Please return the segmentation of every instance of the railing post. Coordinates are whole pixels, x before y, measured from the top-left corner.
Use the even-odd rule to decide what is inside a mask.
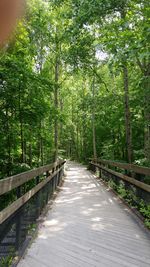
[[[53,195],[53,178],[52,178],[50,183],[51,187],[51,195]]]
[[[59,176],[58,185],[60,185],[61,181],[62,174],[62,170],[61,167],[62,169],[62,164],[60,164],[59,167]]]
[[[89,161],[88,168],[88,170],[91,170],[91,161]]]
[[[47,204],[49,200],[50,190],[50,185],[49,182],[46,186],[46,202]],[[49,171],[47,171],[46,174],[46,178],[48,178],[50,174],[49,175]]]
[[[62,171],[61,178],[62,180],[63,175],[64,177],[65,171],[65,163],[64,161]]]
[[[57,186],[59,186],[60,182],[60,176],[61,174],[60,165],[59,163],[58,169],[59,167],[58,177]]]
[[[96,173],[96,167],[97,166],[93,165],[93,172]]]
[[[16,239],[15,246],[17,251],[19,250],[21,242],[21,220],[22,210],[21,208],[18,212],[17,216],[16,229]],[[17,189],[17,198],[20,198],[21,196],[21,189],[22,189],[20,185]]]
[[[59,166],[57,164],[56,170],[57,172],[55,180],[55,190],[57,188],[58,182],[58,175],[59,171],[58,173]]]
[[[37,217],[36,215],[37,219],[39,216],[41,211],[40,206],[41,202],[40,204],[41,194],[41,192],[39,191],[36,196],[36,203]],[[38,175],[36,178],[36,185],[38,185],[40,181],[40,177]]]
[[[100,167],[99,168],[99,177],[101,180],[102,176],[102,171]]]

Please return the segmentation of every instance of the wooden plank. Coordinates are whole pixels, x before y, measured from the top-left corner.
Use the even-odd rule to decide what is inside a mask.
[[[11,191],[11,190],[16,188],[21,185],[33,179],[33,178],[42,174],[45,172],[49,171],[61,164],[66,163],[64,162],[66,161],[62,160],[58,162],[57,162],[44,166],[38,168],[33,170],[18,174],[19,175],[12,176],[5,179],[0,180],[0,195],[2,195],[7,192]]]
[[[135,172],[136,173],[142,174],[150,176],[150,168],[137,166],[138,165],[123,163],[117,162],[106,160],[99,160],[98,158],[97,163],[99,163],[111,166],[117,167],[123,169],[124,169]]]
[[[2,223],[18,210],[21,207],[28,201],[41,189],[63,168],[63,166],[58,170],[56,171],[40,183],[36,186],[21,197],[15,201],[10,205],[6,208],[0,212],[0,224]]]
[[[135,185],[135,186],[140,188],[145,191],[150,193],[150,185],[146,184],[135,179],[125,175],[112,170],[102,166],[102,165],[97,164],[93,163],[91,163],[95,166],[105,171],[118,177],[119,178],[128,182],[131,184]]]

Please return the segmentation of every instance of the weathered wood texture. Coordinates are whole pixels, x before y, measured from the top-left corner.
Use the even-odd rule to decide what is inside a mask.
[[[85,267],[150,267],[150,237],[146,230],[141,225],[138,220],[124,204],[120,203],[114,194],[106,189],[104,185],[99,181],[84,167],[78,164],[69,163],[67,169],[67,176],[63,187],[61,191],[53,204],[40,228],[38,235],[36,239],[28,250],[23,260],[19,263],[18,267],[78,267],[76,266]]]
[[[13,189],[18,187],[34,178],[34,177],[39,176],[48,171],[50,171],[57,166],[63,164],[64,162],[62,159],[61,161],[50,164],[46,166],[41,167],[34,170],[29,171],[10,177],[9,177],[5,179],[0,180],[0,195],[1,195],[12,190]]]

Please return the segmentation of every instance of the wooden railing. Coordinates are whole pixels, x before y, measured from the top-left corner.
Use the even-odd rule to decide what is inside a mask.
[[[104,165],[112,167],[116,167],[120,169],[127,170],[131,172],[138,173],[136,174],[141,174],[145,175],[150,176],[150,168],[138,166],[133,164],[123,163],[107,160],[101,160],[99,159],[95,161],[97,163],[101,165]],[[93,161],[94,163],[94,160]]]
[[[31,225],[35,223],[41,213],[42,210],[48,202],[49,199],[52,195],[56,188],[60,183],[63,176],[64,171],[64,167],[65,161],[61,160],[46,166],[40,167],[36,169],[29,171],[4,179],[0,180],[0,204],[9,198],[10,198],[11,202],[3,208],[0,212],[0,265],[1,267],[1,262],[5,256],[9,255],[10,251],[9,240],[11,240],[11,250],[18,251],[22,247],[25,240],[28,234],[28,230]]]
[[[10,205],[0,212],[0,224],[2,223],[8,218],[22,206],[50,181],[50,180],[58,174],[63,167],[64,165],[64,161],[60,161],[57,163],[55,163],[42,167],[20,174],[4,179],[0,181],[0,195],[2,195],[5,193],[7,193],[13,189],[17,188],[17,191],[18,199],[15,201]],[[21,187],[27,182],[34,179],[36,179],[36,183],[37,185],[29,191],[21,196]],[[40,182],[39,177],[39,176],[44,174],[45,172],[47,177]]]
[[[137,197],[142,199],[148,203],[150,203],[150,185],[142,181],[145,177],[149,178],[149,182],[150,180],[150,168],[142,167],[136,165],[124,163],[114,162],[116,161],[103,160],[99,159],[97,160],[91,159],[89,163],[89,167],[92,171],[96,171],[96,168],[99,172],[99,177],[109,182],[112,179],[117,185],[121,180],[125,187],[125,188],[132,191],[133,195]]]

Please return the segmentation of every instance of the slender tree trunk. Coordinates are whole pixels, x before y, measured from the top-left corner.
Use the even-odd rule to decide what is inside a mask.
[[[58,157],[58,89],[59,73],[59,66],[58,55],[56,55],[55,70],[55,81],[54,96],[54,103],[56,112],[54,126],[54,143],[55,147],[54,160],[56,161]]]
[[[11,147],[10,132],[9,119],[8,112],[8,108],[6,108],[6,118],[7,132],[7,155],[8,161],[7,165],[7,169],[6,173],[7,171],[7,176],[10,176],[11,172]]]
[[[32,128],[30,125],[30,137],[29,150],[29,166],[32,167]]]
[[[96,142],[96,138],[95,125],[95,115],[93,111],[92,114],[92,126],[93,140],[93,151],[94,159],[97,159]]]
[[[144,89],[145,103],[144,113],[145,129],[145,140],[144,144],[145,142],[144,148],[145,152],[145,156],[149,163],[150,165],[150,75],[149,77],[148,73],[145,73],[143,85],[144,85]]]
[[[42,133],[42,129],[43,125],[41,120],[39,128],[38,146],[38,159],[39,165],[42,165],[43,167],[44,163],[44,153],[43,140]]]
[[[76,156],[78,161],[80,161],[80,157],[79,148],[79,128],[77,124],[77,139],[76,152]]]
[[[26,163],[26,159],[27,149],[27,143],[24,137],[23,147],[24,145],[24,163]]]
[[[56,114],[55,114],[54,131],[54,145],[55,145],[54,160],[56,161],[58,157],[58,111],[59,105],[58,100],[59,86],[58,82],[59,84],[59,47],[56,39],[56,52],[55,69],[55,79],[54,96],[54,102]]]
[[[86,122],[87,118],[86,117],[86,112],[83,116],[82,123],[82,130],[83,136],[82,134],[83,144],[83,153],[82,157],[85,162],[87,160],[87,156],[86,152],[87,154],[86,147],[86,130],[87,130],[86,126]]]
[[[77,111],[77,122],[76,135],[76,144],[77,142],[76,147],[76,155],[78,161],[80,157],[79,152],[79,119],[78,121],[79,115]]]
[[[20,125],[20,130],[21,144],[21,163],[24,163],[24,140],[23,129],[23,125],[22,120],[21,118]]]
[[[126,140],[126,157],[128,162],[131,163],[132,161],[133,154],[132,147],[132,139],[131,122],[130,106],[129,103],[129,81],[128,72],[127,61],[125,57],[124,59],[123,67],[123,71],[124,89],[124,93],[125,111],[125,122]],[[126,10],[125,6],[122,6],[121,13],[121,17],[124,21],[126,18]],[[125,30],[123,25],[123,31]],[[124,45],[125,47],[125,44]]]
[[[60,107],[61,115],[63,112],[64,106],[63,99],[61,95],[61,93],[59,97],[60,101],[59,99]],[[60,131],[59,132],[61,138],[63,135],[63,123],[61,120],[60,125]],[[61,143],[61,146],[63,146],[63,143]]]
[[[144,102],[143,100],[144,108],[144,147],[145,157],[149,163],[150,165],[150,62],[148,58],[148,60],[144,59],[143,58],[143,62],[139,60],[138,54],[136,57],[137,63],[140,69],[143,76],[142,88],[144,93]]]
[[[29,166],[32,167],[32,145],[30,141],[29,150]]]
[[[126,64],[124,64],[123,69],[124,88],[124,93],[125,109],[125,122],[126,138],[126,146],[127,156],[127,160],[130,164],[132,161],[132,154],[133,156],[132,147],[132,140],[131,123],[131,118],[129,102],[129,87],[128,74],[128,70]]]
[[[96,137],[95,122],[95,78],[93,79],[92,88],[93,101],[92,110],[92,129],[93,145],[93,153],[94,159],[97,159],[97,155],[96,144]]]
[[[21,163],[24,163],[25,159],[24,152],[24,138],[23,123],[22,113],[21,106],[21,84],[19,84],[19,113],[20,127],[20,138],[21,142],[20,140],[21,148]]]
[[[83,136],[82,134],[83,144],[83,153],[82,157],[85,163],[87,160],[87,150],[86,141],[87,125],[87,116],[85,102],[83,108],[82,123],[82,130]],[[82,85],[82,97],[83,101],[85,99],[86,91],[86,82],[87,81],[83,80]]]
[[[41,164],[43,167],[44,163],[44,151],[43,142],[43,138],[41,137],[40,141],[41,155]]]

